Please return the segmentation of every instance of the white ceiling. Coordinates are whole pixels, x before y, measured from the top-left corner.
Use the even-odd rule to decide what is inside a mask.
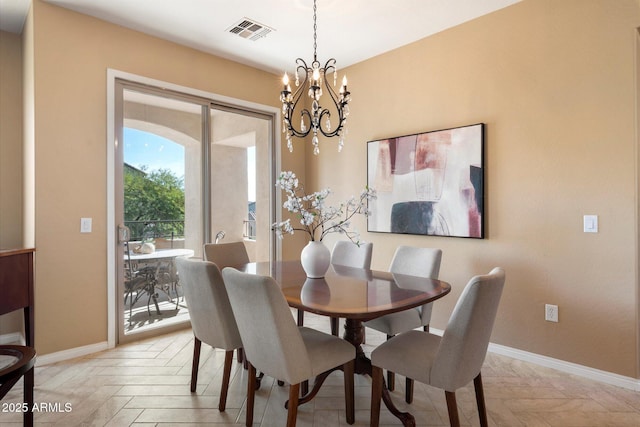
[[[0,0],[0,30],[15,33],[21,33],[31,2],[31,0]]]
[[[51,4],[67,8],[206,52],[275,73],[293,70],[295,59],[300,56],[309,63],[313,55],[313,0],[44,0]],[[518,2],[517,0],[317,0],[317,59],[323,64],[331,57],[335,58],[339,68],[351,65]],[[0,29],[20,33],[31,0],[0,0]],[[265,37],[252,41],[227,32],[230,27],[246,17],[274,30]]]

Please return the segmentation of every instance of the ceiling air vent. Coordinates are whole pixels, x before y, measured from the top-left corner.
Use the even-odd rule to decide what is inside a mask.
[[[255,41],[264,37],[274,30],[270,28],[251,19],[245,17],[241,20],[227,29],[226,31],[239,36],[243,38]]]

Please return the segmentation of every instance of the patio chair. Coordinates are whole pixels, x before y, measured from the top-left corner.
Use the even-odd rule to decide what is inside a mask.
[[[153,298],[157,314],[161,314],[157,300],[156,287],[156,269],[150,266],[144,266],[138,269],[134,269],[130,254],[129,242],[125,242],[125,249],[127,260],[125,264],[124,297],[125,306],[129,298],[129,320],[131,323],[132,309],[134,305],[145,293],[148,295],[147,308],[148,314],[151,315],[150,307],[150,303]]]

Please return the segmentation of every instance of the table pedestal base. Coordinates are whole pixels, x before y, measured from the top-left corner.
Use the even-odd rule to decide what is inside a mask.
[[[356,374],[372,376],[372,367],[371,360],[365,354],[362,345],[364,338],[364,327],[361,320],[353,319],[346,319],[345,330],[343,338],[354,345],[356,349],[355,370]],[[415,427],[415,418],[409,412],[402,412],[396,407],[391,399],[388,389],[383,379],[383,384],[382,399],[389,411],[400,420],[405,427]]]

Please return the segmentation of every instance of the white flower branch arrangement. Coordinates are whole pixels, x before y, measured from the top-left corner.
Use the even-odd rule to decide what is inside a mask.
[[[276,182],[276,186],[281,188],[287,194],[287,200],[283,203],[283,207],[298,217],[300,225],[293,226],[290,218],[278,223],[274,223],[272,227],[280,239],[285,233],[292,234],[296,231],[302,231],[308,234],[311,241],[322,241],[325,236],[330,233],[338,233],[345,234],[353,243],[360,244],[360,237],[357,231],[349,229],[352,217],[359,213],[367,217],[371,214],[368,209],[367,202],[376,198],[376,190],[367,187],[361,192],[359,198],[353,196],[336,207],[326,205],[326,200],[332,191],[328,188],[307,195],[294,173],[290,171],[285,171],[280,173],[279,177]]]

